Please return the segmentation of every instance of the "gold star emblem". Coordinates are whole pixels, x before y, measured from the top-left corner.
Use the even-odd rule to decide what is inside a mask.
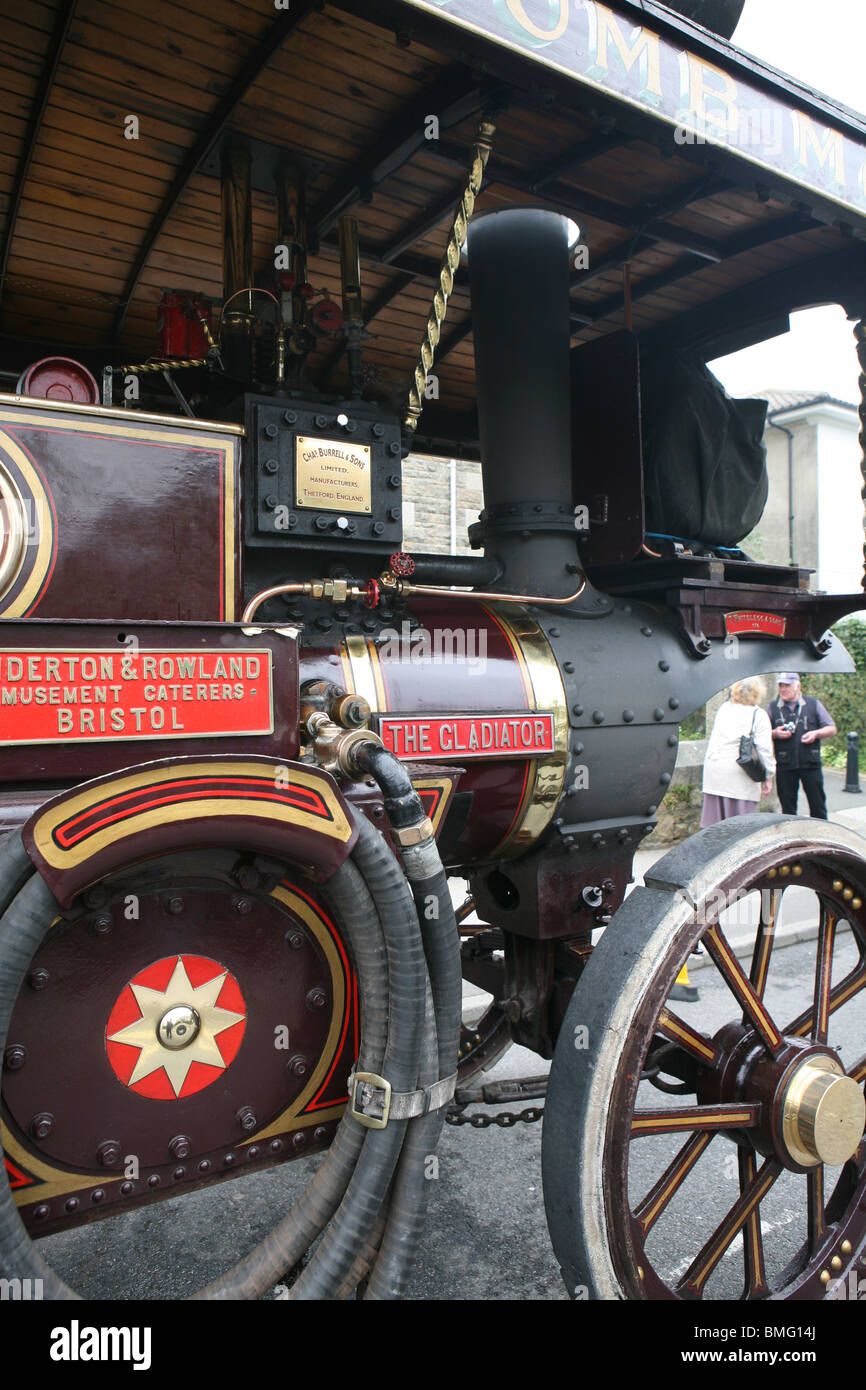
[[[220,1034],[244,1019],[244,1015],[217,1006],[216,1002],[227,976],[227,970],[196,988],[190,981],[182,957],[178,956],[173,973],[164,992],[134,983],[130,984],[142,1017],[109,1036],[108,1041],[137,1047],[141,1050],[126,1085],[131,1086],[163,1067],[175,1093],[179,1096],[192,1064],[196,1061],[223,1070],[227,1068],[215,1040]]]

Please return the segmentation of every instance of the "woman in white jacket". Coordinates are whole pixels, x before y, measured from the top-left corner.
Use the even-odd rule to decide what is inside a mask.
[[[735,683],[731,688],[729,699],[718,710],[708,744],[703,773],[703,804],[701,828],[730,817],[754,812],[762,793],[769,794],[775,772],[775,766],[770,720],[764,709],[760,707],[763,694],[761,682],[753,677]],[[751,733],[766,771],[766,780],[762,783],[755,782],[737,762],[740,751],[740,738]]]

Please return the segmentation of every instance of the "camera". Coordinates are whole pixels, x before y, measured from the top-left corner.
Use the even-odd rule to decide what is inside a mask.
[[[788,721],[779,726],[780,730],[787,733],[794,734],[796,730],[796,723],[792,721]]]

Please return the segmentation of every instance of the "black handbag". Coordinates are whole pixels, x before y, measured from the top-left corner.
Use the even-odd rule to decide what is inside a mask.
[[[754,731],[757,714],[757,709],[753,717],[750,734],[741,736],[740,743],[740,751],[737,762],[754,782],[763,782],[766,778],[766,769],[760,757],[754,737]]]

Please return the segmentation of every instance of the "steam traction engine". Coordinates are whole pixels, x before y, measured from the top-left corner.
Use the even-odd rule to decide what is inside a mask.
[[[721,824],[670,852],[626,900],[634,852],[651,829],[676,761],[678,722],[733,679],[764,669],[851,670],[828,625],[862,600],[810,595],[804,572],[756,564],[722,536],[715,545],[650,534],[644,523],[638,348],[632,326],[574,350],[573,265],[563,208],[492,206],[470,222],[503,96],[498,90],[483,112],[405,420],[369,391],[357,224],[340,222],[342,307],[308,287],[303,179],[280,174],[276,241],[291,253],[276,290],[253,291],[249,145],[228,140],[221,158],[226,297],[218,333],[201,294],[164,295],[162,356],[140,366],[46,363],[0,403],[0,825],[0,1004],[6,1185],[0,1212],[0,1264],[11,1277],[43,1277],[48,1296],[72,1296],[40,1258],[35,1238],[295,1157],[327,1150],[314,1181],[272,1234],[204,1296],[258,1297],[297,1265],[322,1230],[324,1238],[291,1287],[291,1297],[396,1296],[404,1289],[423,1219],[423,1168],[455,1094],[514,1039],[553,1061],[545,1114],[544,1179],[550,1229],[568,1288],[607,1298],[730,1297],[724,1256],[742,1235],[748,1297],[820,1298],[864,1251],[864,1053],[834,1048],[833,1027],[866,984],[866,873],[859,836],[832,825],[766,815]],[[456,443],[442,408],[417,425],[466,231],[485,508],[471,534],[483,557],[407,555],[402,547],[401,459],[412,444]],[[765,995],[782,892],[789,884],[811,892],[818,925],[815,975],[805,1010],[789,1019]],[[710,1144],[735,1158],[738,1177],[726,1206],[686,1227],[674,1257],[653,1245],[669,1209]],[[719,971],[726,1013],[707,1031],[670,996],[677,974],[700,947]],[[780,1253],[764,1251],[759,1208],[780,1180],[802,1192],[802,1227]],[[348,372],[342,393],[315,386],[314,325],[342,335]],[[718,917],[728,900],[760,894],[752,955],[738,959]],[[461,1027],[460,970],[492,996],[483,1018]],[[471,899],[454,917],[447,876],[468,878]]]

